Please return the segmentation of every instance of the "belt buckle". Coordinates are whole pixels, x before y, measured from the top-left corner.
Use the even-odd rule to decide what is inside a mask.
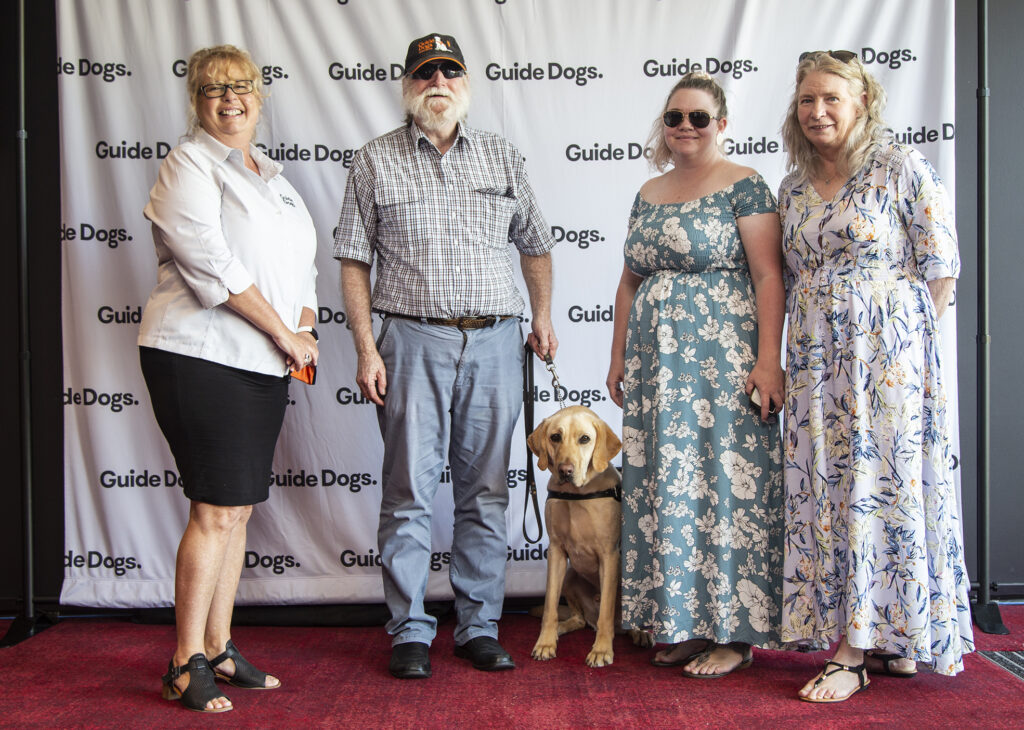
[[[484,316],[466,316],[458,317],[456,321],[456,327],[463,331],[483,328],[491,326],[497,321],[496,315],[488,315]]]

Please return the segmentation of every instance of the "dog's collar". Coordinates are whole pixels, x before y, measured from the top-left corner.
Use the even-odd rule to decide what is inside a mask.
[[[613,498],[617,501],[622,502],[621,485],[618,486],[597,492],[587,493],[582,494],[578,493],[564,492],[548,490],[547,495],[547,499],[578,500],[584,500],[602,498]]]

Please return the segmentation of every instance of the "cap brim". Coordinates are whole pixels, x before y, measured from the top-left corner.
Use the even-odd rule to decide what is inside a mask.
[[[460,66],[463,70],[468,71],[464,63],[463,63],[456,58],[450,55],[443,55],[439,56],[430,56],[419,61],[411,68],[406,70],[405,73],[408,74],[413,73],[423,65],[432,61],[450,61]]]

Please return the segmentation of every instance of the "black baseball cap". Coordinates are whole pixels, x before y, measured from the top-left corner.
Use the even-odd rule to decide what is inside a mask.
[[[453,61],[467,71],[461,50],[453,36],[435,33],[431,33],[421,38],[412,41],[409,45],[405,62],[404,74],[409,74],[413,72],[425,63],[432,61],[446,60]]]

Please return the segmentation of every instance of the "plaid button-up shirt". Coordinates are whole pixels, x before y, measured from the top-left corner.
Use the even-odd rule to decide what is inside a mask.
[[[376,277],[370,304],[375,311],[421,317],[448,317],[486,315],[511,315],[523,313],[524,301],[515,284],[510,242],[524,255],[543,255],[555,245],[528,181],[522,155],[502,137],[459,124],[456,141],[443,157],[415,124],[398,128],[367,143],[354,157],[334,241],[333,257],[354,259],[371,265],[376,254]]]

